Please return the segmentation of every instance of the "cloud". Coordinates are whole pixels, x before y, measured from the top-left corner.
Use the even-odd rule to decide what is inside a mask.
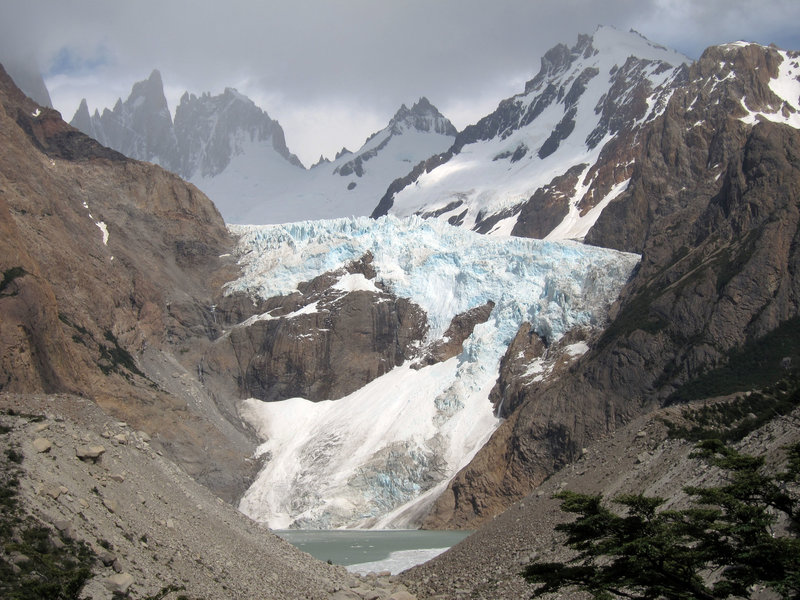
[[[377,124],[384,125],[402,103],[410,104],[424,94],[446,114],[449,106],[459,127],[475,121],[537,73],[541,54],[558,42],[573,44],[579,33],[591,33],[598,23],[636,29],[651,39],[696,57],[706,45],[742,38],[800,48],[799,36],[792,27],[800,17],[800,4],[793,0],[711,0],[701,3],[678,0],[611,0],[603,3],[578,0],[308,0],[256,2],[251,0],[190,0],[118,2],[103,0],[29,0],[6,3],[0,30],[0,61],[34,57],[47,77],[54,103],[69,119],[84,95],[92,108],[112,105],[117,96],[126,96],[134,82],[146,78],[155,67],[161,71],[173,110],[181,91],[219,93],[226,87],[238,87],[283,124],[290,148],[311,163],[322,153],[330,156],[344,145],[357,147]]]

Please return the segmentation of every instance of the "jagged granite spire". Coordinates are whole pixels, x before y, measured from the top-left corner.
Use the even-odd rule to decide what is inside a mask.
[[[199,97],[185,92],[175,114],[175,132],[178,142],[181,161],[179,172],[186,178],[205,177],[215,177],[229,165],[232,158],[245,152],[246,143],[268,143],[280,156],[293,165],[303,169],[302,163],[287,147],[282,127],[246,96],[231,88],[226,88],[222,94],[214,96],[205,93]]]
[[[389,126],[394,133],[400,133],[403,128],[412,128],[418,131],[427,132],[432,132],[455,137],[458,131],[447,118],[443,116],[437,108],[425,97],[421,97],[409,110],[404,103],[391,120]]]
[[[21,61],[10,61],[4,64],[6,71],[20,90],[40,105],[49,108],[53,107],[49,93],[40,70],[33,60],[23,60]]]
[[[153,70],[148,79],[135,83],[127,100],[118,99],[112,110],[104,109],[102,114],[87,119],[88,105],[82,102],[70,124],[104,144],[132,158],[157,163],[166,168],[175,172],[179,171],[178,145],[176,140],[171,116],[163,88],[161,73],[157,70]]]

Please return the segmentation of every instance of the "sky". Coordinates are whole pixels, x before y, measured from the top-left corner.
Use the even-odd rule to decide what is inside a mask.
[[[237,88],[283,125],[289,147],[308,167],[322,155],[332,158],[343,146],[356,151],[370,134],[384,127],[403,102],[409,106],[424,95],[460,129],[491,112],[501,100],[521,91],[539,69],[541,55],[557,43],[575,44],[579,33],[592,33],[597,25],[610,25],[625,31],[633,28],[651,40],[697,58],[708,45],[743,40],[800,50],[800,2],[793,0],[503,0],[156,0],[0,0],[0,63],[34,63],[43,74],[55,107],[69,122],[83,97],[91,110],[112,107],[118,98],[127,98],[134,83],[147,78],[154,68],[161,71],[167,99],[173,113],[183,92],[220,94],[227,87]]]

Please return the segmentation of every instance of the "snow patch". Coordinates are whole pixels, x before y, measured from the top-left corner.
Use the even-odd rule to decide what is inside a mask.
[[[388,558],[381,560],[350,565],[345,567],[349,572],[364,575],[371,573],[379,573],[385,571],[389,571],[393,576],[412,567],[431,560],[449,549],[447,546],[443,548],[407,550],[391,552]]]
[[[588,352],[589,348],[588,344],[582,341],[566,346],[565,351],[567,355],[574,358],[575,357],[580,356]]]
[[[108,245],[109,234],[107,226],[103,221],[98,221],[94,224],[102,231],[102,240],[104,245]]]
[[[381,293],[380,289],[376,287],[373,281],[369,280],[361,273],[343,275],[334,285],[334,289],[345,292],[364,291],[377,293]]]
[[[544,239],[552,241],[573,239],[582,240],[597,220],[607,205],[627,189],[630,178],[615,185],[603,199],[581,217],[579,203],[589,185],[579,186],[570,203],[570,209],[568,214],[561,223],[552,230]]]
[[[800,66],[797,59],[793,58],[785,51],[778,51],[783,58],[778,70],[778,75],[770,80],[769,85],[772,92],[782,101],[780,106],[776,107],[774,111],[752,111],[747,108],[745,98],[742,98],[741,104],[748,114],[740,119],[745,123],[751,125],[763,119],[778,123],[783,123],[800,130]]]

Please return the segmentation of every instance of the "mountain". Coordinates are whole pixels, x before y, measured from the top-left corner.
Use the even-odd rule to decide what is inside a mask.
[[[410,108],[403,105],[384,129],[371,135],[355,154],[344,150],[332,161],[322,160],[308,171],[289,150],[281,126],[248,98],[230,87],[218,96],[184,94],[176,110],[173,124],[167,105],[159,72],[154,70],[148,80],[135,84],[128,99],[117,103],[113,109],[91,115],[84,100],[71,121],[72,125],[104,144],[132,158],[154,162],[194,183],[212,198],[226,221],[236,223],[281,223],[308,219],[367,215],[392,181],[407,172],[410,166],[449,147],[457,134],[454,126],[424,97]]]
[[[16,86],[32,99],[40,105],[47,108],[53,108],[52,101],[40,70],[33,60],[12,60],[3,63],[7,73],[13,80]]]
[[[800,53],[741,42],[712,47],[690,66],[628,58],[607,77],[632,68],[629,91],[595,95],[600,49],[602,39],[642,40],[603,29],[546,63],[581,66],[576,78],[553,88],[554,100],[525,127],[509,129],[509,141],[551,111],[551,128],[533,150],[540,165],[558,156],[559,166],[522,206],[511,230],[563,196],[577,202],[576,186],[584,186],[602,201],[573,234],[585,243],[486,235],[420,216],[343,219],[228,228],[206,195],[162,168],[128,159],[66,125],[57,113],[24,97],[3,72],[0,79],[0,398],[10,406],[32,404],[46,413],[55,394],[68,394],[113,416],[114,432],[125,423],[148,434],[152,447],[219,495],[258,519],[281,526],[379,525],[476,528],[496,520],[505,532],[547,504],[546,499],[503,513],[544,484],[543,494],[586,474],[628,486],[618,467],[637,461],[659,469],[658,455],[681,462],[675,443],[649,443],[655,424],[627,430],[691,401],[740,396],[752,399],[800,365]],[[425,586],[462,586],[457,595],[494,598],[491,573],[476,563],[482,549],[508,573],[530,558],[532,541],[499,533],[476,553],[450,580],[439,571]],[[493,123],[503,123],[498,113],[479,127],[449,161],[499,142]],[[571,111],[563,101],[575,89],[575,127],[556,128]],[[573,145],[595,162],[560,162]],[[528,87],[541,98],[554,65]],[[98,468],[96,490],[107,494],[110,475]],[[587,146],[588,134],[599,128],[608,141]],[[602,114],[608,100],[608,121],[584,122],[582,116]],[[365,174],[380,154],[360,163]],[[678,494],[678,482],[663,493]]]
[[[266,144],[288,163],[302,168],[302,164],[287,148],[283,131],[278,122],[273,120],[247,97],[230,88],[226,88],[222,95],[214,96],[205,93],[200,97],[184,93],[176,110],[174,127],[178,143],[179,171],[186,179],[214,177],[225,171],[235,157],[246,152],[246,144]]]
[[[637,259],[632,255],[574,244],[558,245],[530,240],[499,241],[441,223],[364,217],[261,227],[226,228],[212,204],[197,189],[157,166],[130,160],[63,123],[55,111],[42,111],[9,86],[2,173],[15,184],[5,186],[9,234],[5,238],[0,357],[5,375],[2,392],[81,392],[118,418],[149,434],[158,448],[219,495],[240,502],[250,515],[273,524],[331,526],[416,523],[435,494],[476,451],[499,422],[488,398],[501,357],[524,319],[551,347],[541,370],[561,369],[584,350],[587,337],[597,335],[610,305]],[[430,103],[422,102],[400,110],[388,128],[368,141],[368,149],[316,168],[366,173],[405,138],[454,133]],[[341,465],[331,453],[345,443],[362,448]],[[301,435],[292,424],[299,414],[319,423]],[[277,435],[293,431],[293,445],[277,444]],[[381,435],[363,436],[382,420]],[[119,111],[146,104],[135,97]],[[247,460],[259,444],[258,460]]]
[[[250,224],[279,223],[305,220],[309,218],[322,219],[367,215],[392,181],[421,160],[450,146],[456,134],[455,128],[426,98],[422,98],[410,108],[402,105],[385,128],[371,135],[357,152],[350,152],[344,148],[333,161],[320,161],[309,170],[289,169],[282,163],[275,165],[254,146],[237,156],[226,170],[218,175],[191,179],[216,202],[227,222]]]
[[[636,160],[625,188],[610,202],[586,235],[586,242],[641,253],[641,260],[613,310],[611,324],[565,378],[544,383],[524,376],[529,338],[522,329],[503,360],[494,398],[503,403],[504,422],[470,464],[456,476],[426,522],[427,527],[474,527],[501,512],[512,498],[521,498],[554,472],[578,458],[583,448],[636,416],[663,405],[678,402],[701,389],[705,397],[755,389],[779,378],[785,365],[796,364],[800,357],[794,332],[800,312],[800,281],[796,267],[799,261],[800,199],[800,54],[754,44],[736,43],[708,48],[674,86],[663,112],[640,130],[627,152]]]
[[[572,49],[560,43],[543,56],[539,73],[526,84],[524,92],[501,102],[494,112],[462,131],[448,151],[418,164],[408,175],[393,182],[372,214],[416,215],[439,218],[484,233],[501,233],[543,238],[582,238],[604,206],[623,190],[633,168],[632,157],[625,154],[640,127],[656,118],[663,111],[675,85],[686,77],[687,57],[650,42],[635,32],[623,33],[609,27],[599,27],[592,36],[581,35]]]
[[[265,145],[288,163],[302,168],[300,161],[288,151],[281,126],[243,95],[229,87],[219,96],[204,94],[199,97],[185,92],[176,111],[174,124],[165,98],[160,71],[154,70],[148,79],[134,84],[130,95],[126,101],[119,100],[112,110],[105,109],[90,116],[86,99],[82,101],[71,122],[73,126],[108,146],[132,158],[157,163],[189,180],[195,177],[213,177],[224,171],[233,158],[243,153],[246,144]]]
[[[63,122],[58,112],[44,108],[24,96],[2,70],[0,74],[0,188],[0,227],[3,233],[0,243],[0,391],[7,393],[73,393],[89,398],[114,415],[153,436],[155,446],[220,495],[233,500],[239,495],[250,468],[246,460],[254,447],[247,434],[221,417],[212,394],[181,377],[196,370],[189,348],[200,348],[215,334],[211,309],[223,283],[236,276],[235,266],[223,257],[234,245],[223,221],[208,198],[176,176],[160,168],[131,160],[100,144]],[[187,359],[182,366],[175,357]]]
[[[83,131],[104,145],[135,159],[157,163],[174,172],[178,172],[177,153],[178,144],[173,127],[171,116],[163,90],[163,85],[160,73],[155,69],[148,79],[135,84],[128,99],[124,102],[119,99],[112,110],[104,109],[102,115],[96,111],[91,117],[84,98],[70,124]]]

